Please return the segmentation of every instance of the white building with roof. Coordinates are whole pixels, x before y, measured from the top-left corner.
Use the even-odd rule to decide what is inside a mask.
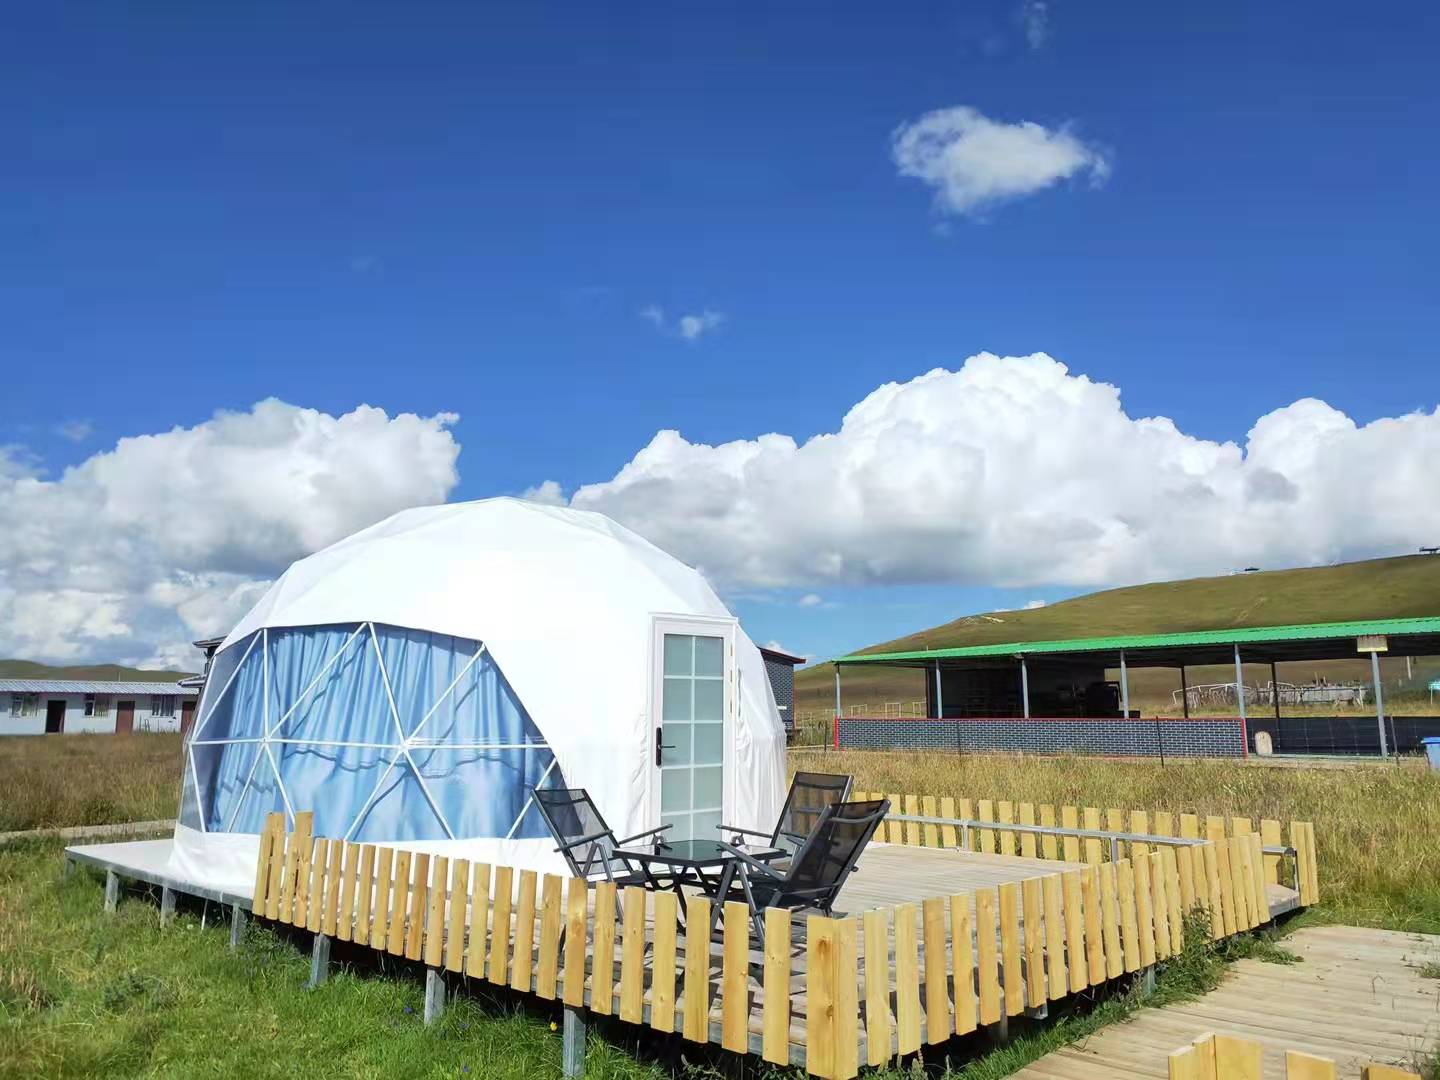
[[[199,690],[175,681],[0,678],[0,735],[20,735],[181,731],[191,724]]]

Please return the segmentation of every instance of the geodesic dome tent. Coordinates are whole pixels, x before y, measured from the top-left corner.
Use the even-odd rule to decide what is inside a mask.
[[[760,654],[700,574],[604,516],[506,498],[407,510],[293,564],[230,633],[215,654],[186,749],[183,796],[170,865],[183,878],[247,891],[253,884],[259,830],[269,812],[315,811],[315,834],[546,870],[564,868],[529,792],[532,786],[585,787],[620,836],[669,823],[672,837],[716,838],[718,822],[769,830],[779,813],[785,782],[783,731]]]

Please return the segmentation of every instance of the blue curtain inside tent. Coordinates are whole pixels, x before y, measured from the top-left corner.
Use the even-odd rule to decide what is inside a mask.
[[[535,807],[525,808],[531,785],[564,786],[552,754],[492,658],[475,641],[375,623],[263,630],[226,648],[214,658],[191,742],[181,821],[209,831],[258,832],[270,811],[314,810],[316,834],[360,841],[432,840],[489,837],[540,838],[548,834]]]

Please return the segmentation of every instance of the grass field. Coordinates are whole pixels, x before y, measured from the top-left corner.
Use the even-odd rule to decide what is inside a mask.
[[[6,737],[0,741],[0,832],[78,825],[104,824],[171,818],[175,815],[179,795],[181,762],[181,736],[177,734],[138,734],[130,736],[85,735]]]
[[[557,1077],[561,1044],[551,1011],[521,1008],[509,997],[462,999],[430,1030],[420,1024],[421,984],[410,972],[344,970],[318,993],[304,990],[309,964],[303,939],[253,928],[243,951],[233,955],[210,907],[210,927],[201,932],[197,909],[183,909],[174,926],[160,930],[153,898],[126,897],[114,918],[102,914],[100,880],[87,870],[61,881],[59,841],[36,841],[0,849],[0,1077],[161,1076]],[[1440,777],[1422,770],[1376,767],[1347,770],[1268,769],[1223,762],[1169,766],[1105,761],[830,751],[792,753],[791,767],[852,772],[858,787],[899,792],[1314,820],[1324,904],[1301,921],[1331,920],[1440,933]],[[46,824],[173,815],[178,784],[178,737],[7,739],[0,767],[5,804],[26,803],[31,783],[49,799]],[[1018,1039],[996,1050],[976,1041],[963,1046],[947,1076],[962,1080],[997,1080],[1035,1057],[1127,1015],[1139,1002],[1120,994],[1044,1026],[1017,1025]],[[716,1077],[738,1073],[684,1044],[631,1040],[623,1025],[592,1031],[587,1075],[607,1078]],[[1200,992],[1218,975],[1215,955],[1191,955],[1161,978],[1161,1001]],[[1262,939],[1227,945],[1227,955],[1273,951]],[[147,777],[146,791],[115,794]],[[891,1080],[912,1074],[893,1071],[866,1075]],[[753,1075],[792,1075],[763,1068]]]

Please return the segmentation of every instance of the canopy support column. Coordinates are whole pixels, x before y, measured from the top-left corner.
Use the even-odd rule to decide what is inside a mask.
[[[1237,696],[1237,702],[1240,719],[1244,722],[1247,718],[1246,713],[1244,687],[1241,657],[1238,643],[1235,643],[1234,649],[1235,685]]]
[[[840,666],[838,662],[834,666],[834,683],[835,693],[834,710],[837,718],[842,716]]]
[[[935,662],[934,675],[935,698],[936,704],[936,719],[943,719],[944,712],[943,705],[943,694],[940,664],[938,660]]]
[[[1277,668],[1276,662],[1272,660],[1270,665],[1272,674],[1272,681],[1271,685],[1275,719],[1278,723],[1281,717],[1280,703]]]
[[[1030,720],[1030,705],[1028,683],[1028,671],[1025,657],[1023,653],[1019,658],[1021,681],[1021,690],[1023,719]]]
[[[1128,719],[1130,714],[1129,703],[1128,677],[1125,650],[1121,649],[1119,653],[1121,696],[1122,717]]]
[[[1372,675],[1374,687],[1379,738],[1380,755],[1383,759],[1389,757],[1385,724],[1382,687],[1378,652],[1373,650],[1370,652],[1372,664]]]
[[[1190,715],[1188,701],[1188,688],[1186,676],[1186,668],[1184,664],[1180,664],[1180,680],[1182,696],[1182,706],[1184,718],[1188,719]]]

